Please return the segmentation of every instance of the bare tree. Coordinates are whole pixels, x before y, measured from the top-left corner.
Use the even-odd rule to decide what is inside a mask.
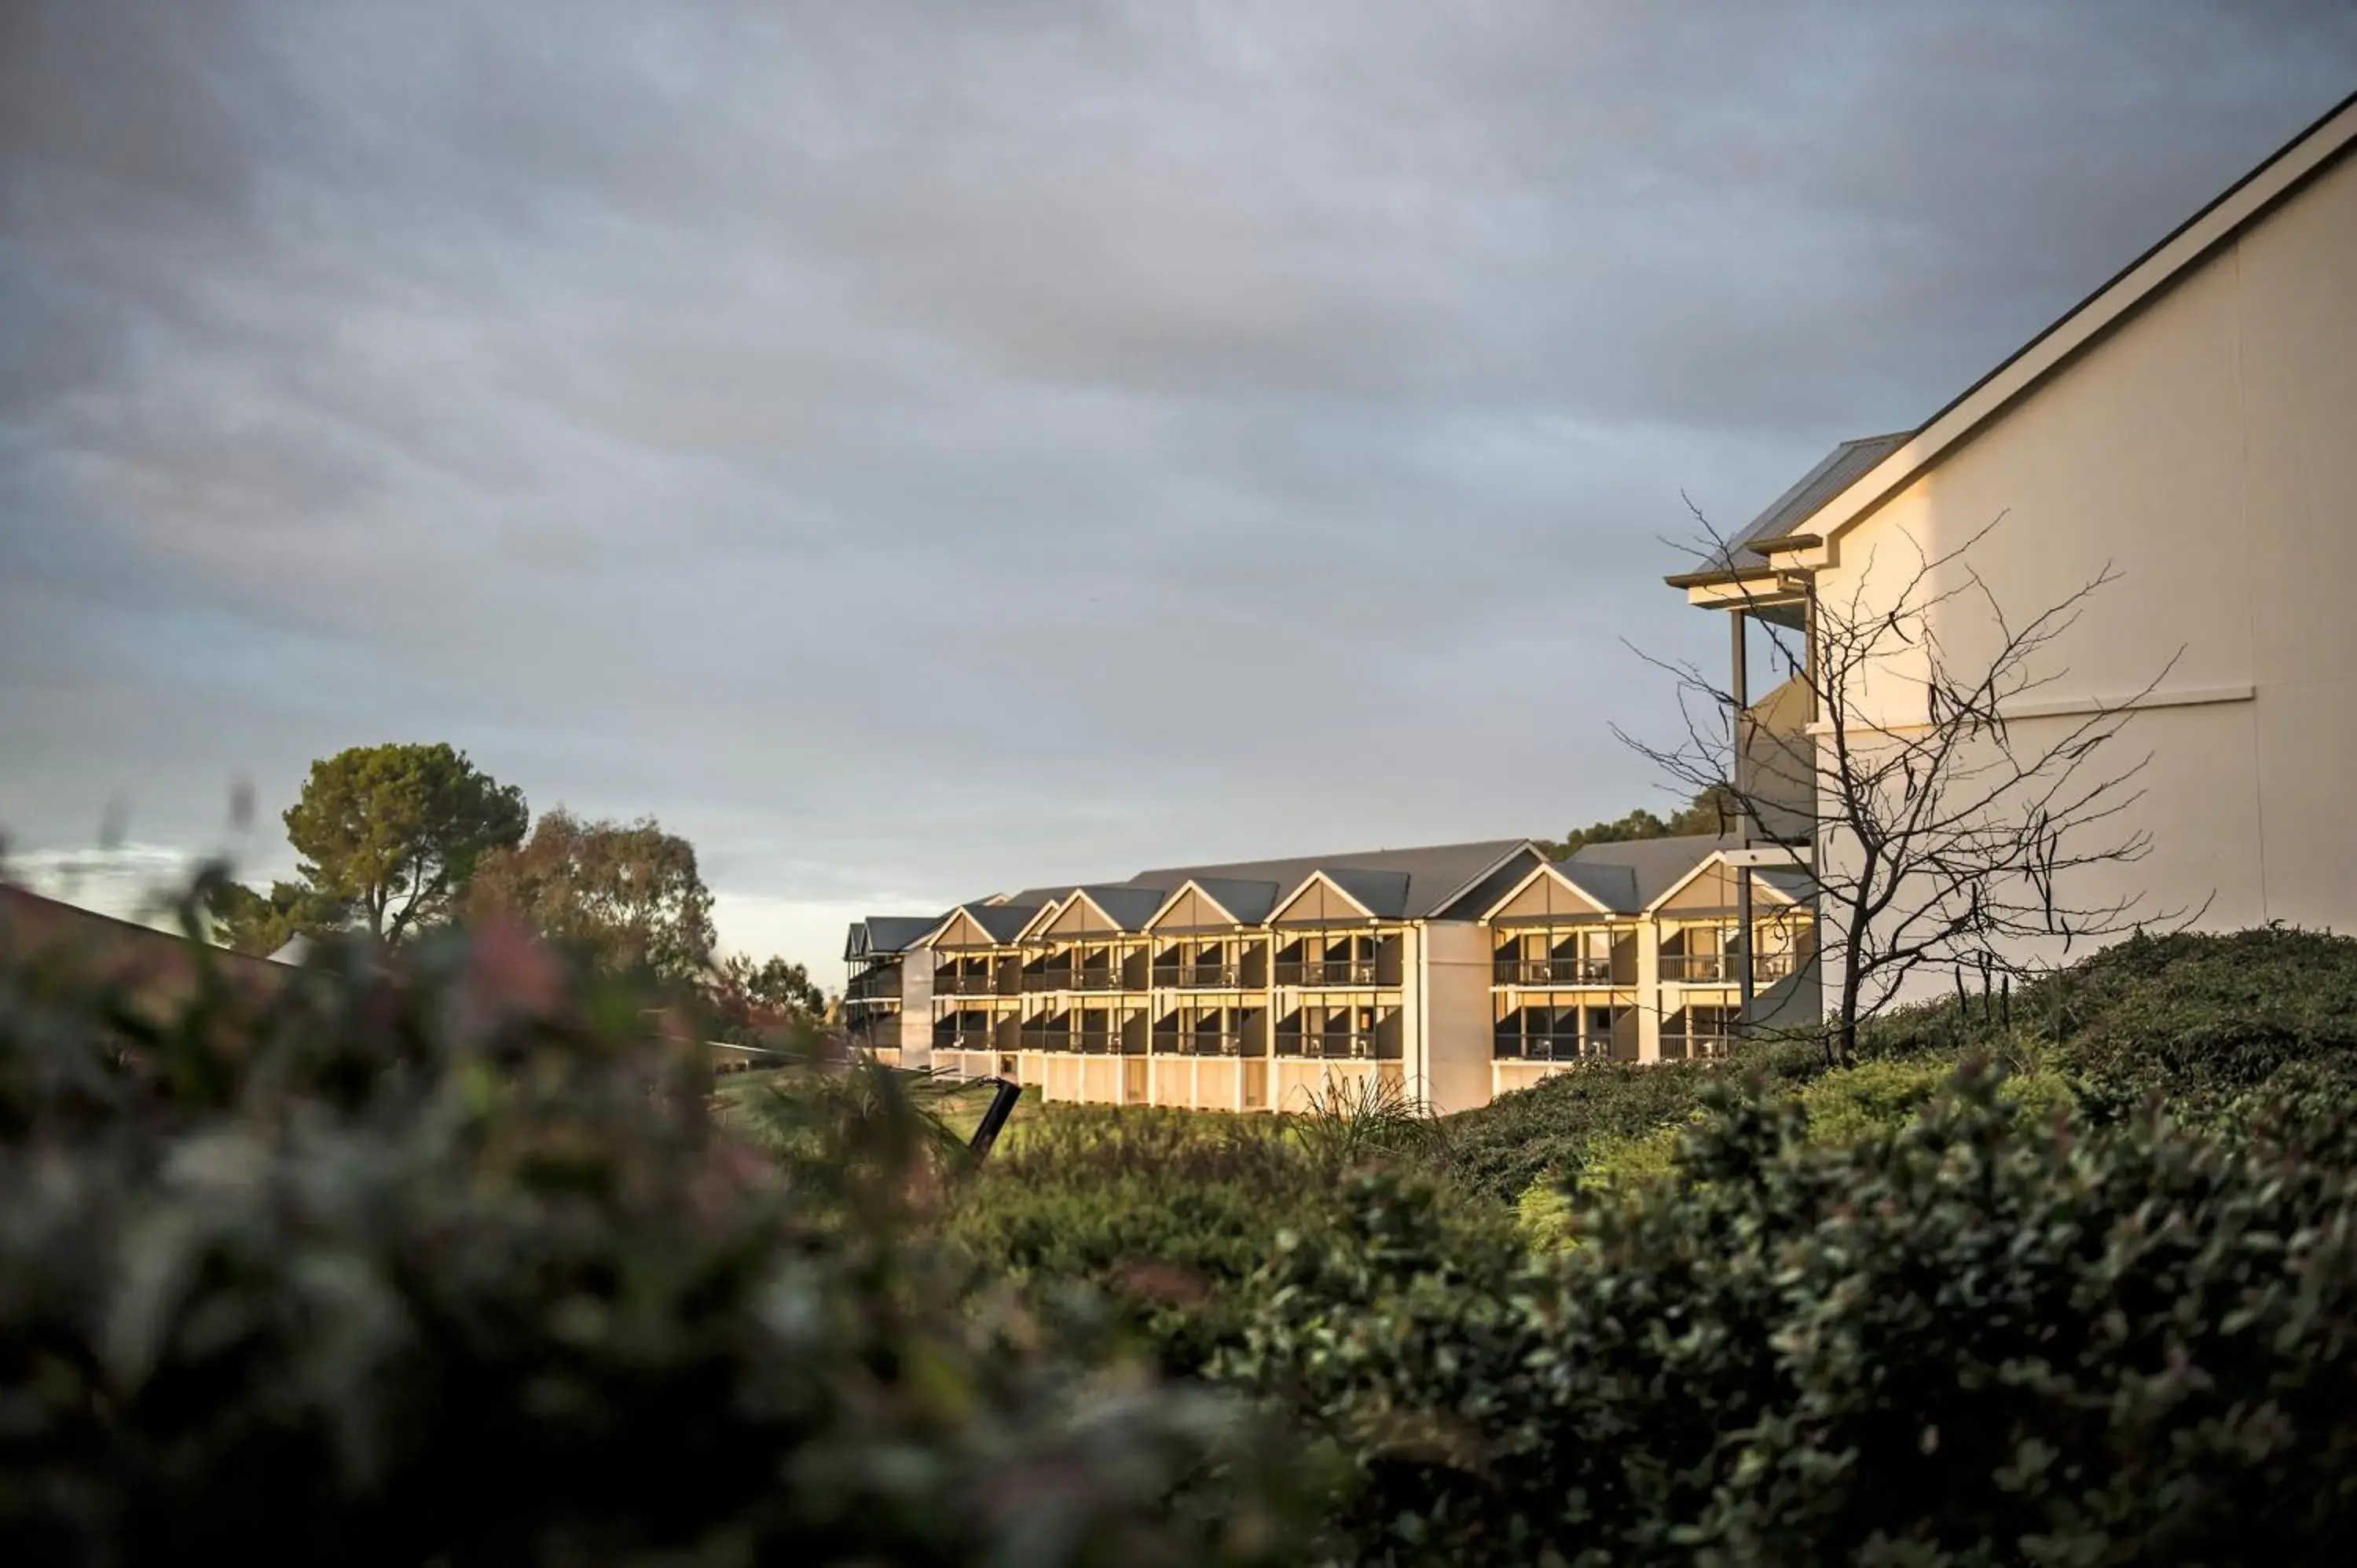
[[[2129,697],[2079,705],[2054,724],[2026,725],[2011,715],[2067,674],[2054,657],[2091,598],[2118,577],[2110,565],[2026,619],[2012,618],[1966,557],[2001,520],[1939,555],[1922,549],[1884,586],[1870,555],[1845,599],[1828,603],[1807,571],[1735,570],[1738,553],[1695,510],[1713,545],[1704,558],[1727,571],[1727,605],[1766,628],[1780,661],[1793,671],[1783,727],[1760,725],[1731,682],[1713,682],[1697,666],[1641,656],[1677,680],[1684,736],[1666,746],[1614,732],[1683,789],[1718,789],[1737,804],[1772,863],[1800,875],[1815,898],[1820,961],[1839,977],[1823,1036],[1831,1063],[1854,1060],[1860,1023],[1882,1010],[1919,970],[2018,975],[2029,950],[2062,950],[2138,929],[2140,896],[2074,903],[2081,871],[2142,860],[2150,838],[2123,817],[2138,801],[2147,757],[2114,763],[2114,746],[2132,709],[2164,680],[2176,660]],[[1965,657],[1942,631],[1975,620],[1981,648]]]

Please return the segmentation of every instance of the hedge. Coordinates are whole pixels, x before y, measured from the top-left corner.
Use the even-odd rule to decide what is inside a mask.
[[[1113,1353],[1088,1320],[1046,1321],[1003,1292],[979,1292],[920,1227],[926,1173],[889,1162],[909,1135],[872,1122],[841,1131],[834,1168],[866,1176],[830,1183],[825,1158],[782,1164],[714,1122],[702,1053],[645,1016],[646,998],[595,984],[515,937],[437,938],[394,962],[352,946],[266,995],[209,980],[187,1006],[154,1026],[70,965],[25,962],[0,933],[0,1562],[104,1564],[167,1560],[368,1563],[1154,1563],[1265,1560],[1286,1552],[1285,1476],[1233,1399],[1170,1386]]]
[[[1289,1242],[1271,1267],[1269,1294],[1227,1370],[1346,1458],[1356,1484],[1333,1514],[1329,1551],[1363,1563],[2347,1563],[2357,1547],[2357,1181],[2346,1170],[2202,1137],[2148,1116],[2098,1130],[2023,1122],[1986,1075],[1972,1075],[1902,1131],[1818,1145],[1789,1097],[1719,1085],[1681,1149],[1679,1178],[1578,1198],[1578,1246],[1553,1257],[1468,1239],[1396,1174],[1362,1178],[1344,1222]]]

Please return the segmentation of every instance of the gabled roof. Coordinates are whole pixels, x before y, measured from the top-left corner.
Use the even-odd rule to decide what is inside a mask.
[[[1488,919],[1523,897],[1532,885],[1543,878],[1551,880],[1566,888],[1599,914],[1616,913],[1615,908],[1600,899],[1577,879],[1570,875],[1566,863],[1543,863],[1534,867],[1479,913],[1479,918]]]
[[[994,944],[1009,944],[1039,911],[1036,908],[1010,904],[978,901],[960,905],[941,918],[927,934],[927,943],[939,944],[962,918],[975,928]]]
[[[1652,907],[1717,853],[1742,845],[1740,834],[1687,835],[1586,845],[1565,862],[1556,863],[1601,897],[1603,888],[1611,890],[1609,901],[1614,909],[1631,913]]]
[[[1283,889],[1274,881],[1214,877],[1190,877],[1168,894],[1147,923],[1149,928],[1157,923],[1168,910],[1179,902],[1191,888],[1239,926],[1252,926],[1263,922],[1274,908]]]
[[[1781,902],[1803,903],[1814,890],[1811,873],[1800,865],[1785,865],[1752,867],[1754,888],[1766,892]],[[1663,904],[1706,871],[1727,864],[1728,851],[1738,846],[1729,843],[1700,858],[1683,875],[1647,901],[1650,908]]]
[[[1749,534],[1747,549],[1764,557],[1830,543],[1989,421],[1998,416],[2093,343],[2357,146],[2357,93],[2352,94],[1966,390],[1862,472],[1803,514],[1782,519],[1782,532]],[[1673,577],[1674,585],[1700,587],[1704,583]]]
[[[1368,918],[1376,918],[1379,909],[1361,897],[1360,894],[1345,885],[1334,875],[1321,868],[1312,871],[1280,900],[1269,918],[1271,923],[1284,921],[1294,907],[1314,891],[1330,891]]]
[[[1076,903],[1083,901],[1103,918],[1108,929],[1127,932],[1141,930],[1168,897],[1164,889],[1123,884],[1099,884],[1069,887],[1025,925],[1020,934],[1027,939],[1046,933]]]
[[[847,933],[845,959],[849,960],[876,955],[902,952],[937,929],[946,917],[871,916],[852,923]]]
[[[1289,895],[1298,891],[1313,873],[1322,869],[1405,874],[1407,886],[1397,900],[1399,915],[1384,917],[1413,919],[1431,918],[1512,854],[1531,845],[1526,838],[1450,844],[1155,869],[1130,878],[1133,885],[1171,888],[1187,880],[1213,879],[1275,883]]]

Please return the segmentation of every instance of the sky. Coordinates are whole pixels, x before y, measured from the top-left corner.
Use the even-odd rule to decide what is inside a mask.
[[[537,4],[0,0],[0,823],[16,875],[106,908],[216,849],[258,881],[293,866],[277,822],[313,759],[354,744],[448,740],[539,809],[656,819],[695,843],[726,948],[796,958],[833,983],[846,920],[1143,866],[1559,832],[1668,797],[1609,732],[1674,720],[1671,686],[1639,654],[1709,659],[1725,630],[1662,585],[1698,509],[1738,527],[1841,438],[1913,426],[2357,85],[2357,7],[2254,0],[2057,4],[1546,3]]]

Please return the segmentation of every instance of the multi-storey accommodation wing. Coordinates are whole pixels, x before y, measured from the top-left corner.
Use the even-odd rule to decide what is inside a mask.
[[[845,1032],[853,1045],[894,1064],[923,1065],[927,1058],[931,1020],[931,957],[916,946],[939,922],[935,918],[873,916],[850,924],[844,956],[849,971],[842,1005]]]
[[[1329,1096],[1394,1090],[1442,1110],[1469,1107],[1587,1054],[1643,1060],[1717,1050],[1744,1016],[1733,959],[1758,952],[1764,1000],[1806,947],[1805,912],[1731,855],[1727,840],[1696,838],[1592,848],[1554,865],[1527,840],[1147,871],[1125,882],[1049,886],[973,904],[883,932],[855,927],[853,950],[873,955],[882,939],[895,940],[903,1064],[1038,1084],[1049,1100],[1243,1111],[1303,1108]],[[1753,875],[1762,889],[1752,940],[1728,934],[1734,875]],[[920,1046],[905,1015],[921,988],[931,1031]]]
[[[1928,608],[1914,631],[1967,667],[1996,645],[1991,599],[2019,624],[2107,573],[2116,577],[2080,606],[2002,713],[2023,754],[2110,710],[2126,709],[2119,756],[2148,758],[2104,842],[2143,834],[2150,847],[2138,860],[2072,871],[2058,899],[2087,908],[2126,903],[2154,917],[2194,916],[2213,929],[2277,921],[2347,929],[2357,924],[2357,816],[2346,809],[2347,779],[2357,762],[2357,625],[2337,596],[2357,571],[2357,94],[2352,96],[1918,427],[1841,444],[1702,568],[1669,579],[1694,603],[1736,618],[1731,689],[1741,707],[1739,767],[1763,795],[1785,791],[1788,810],[1762,810],[1762,837],[1818,840],[1828,867],[1847,852],[1816,797],[1823,777],[1813,619],[1837,610],[1857,624],[1893,611],[1918,564],[1966,553],[1932,585],[1970,588]],[[1855,740],[1928,724],[1921,683],[1877,667],[1842,693]],[[1746,671],[1746,619],[1779,627],[1811,676],[1754,694]],[[2020,939],[2006,958],[2036,963],[2065,956],[2058,942]]]
[[[1795,1021],[1813,1012],[1813,929],[1807,879],[1786,865],[1760,866],[1738,833],[1589,845],[1567,859],[1534,867],[1482,913],[1491,941],[1492,1093],[1521,1089],[1583,1059],[1655,1061],[1722,1055],[1747,1026]]]

